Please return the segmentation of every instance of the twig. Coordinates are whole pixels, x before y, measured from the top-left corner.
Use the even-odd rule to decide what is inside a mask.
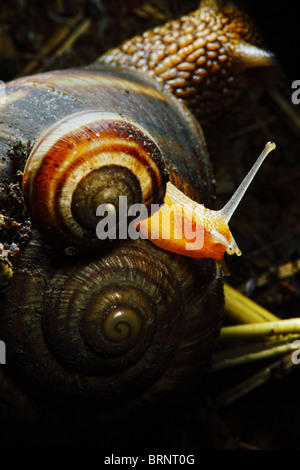
[[[258,129],[262,128],[262,127],[272,123],[277,120],[277,116],[271,116],[266,119],[267,120],[262,121],[260,120],[256,120],[256,122],[250,125],[248,125],[234,132],[230,133],[228,137],[231,139],[234,139],[242,135],[256,131]]]
[[[58,13],[58,14],[63,15],[65,11],[64,0],[56,0],[56,9]]]
[[[272,321],[276,321],[280,319],[274,315],[270,312],[262,307],[232,287],[225,283],[224,285],[225,299],[225,312],[226,318],[234,323],[240,324],[241,323],[254,323]]]
[[[42,48],[40,52],[40,59],[35,59],[28,63],[23,69],[18,76],[25,76],[35,72],[40,63],[40,60],[48,56],[59,47],[59,46],[70,34],[73,28],[84,16],[80,13],[74,17],[70,19],[67,23],[59,27],[50,38]]]
[[[140,7],[136,8],[133,10],[135,14],[143,18],[151,19],[156,20],[162,22],[162,21],[166,21],[167,18],[171,17],[171,13],[168,11],[163,12],[158,10],[158,8],[146,3]]]
[[[65,53],[65,51],[69,49],[73,45],[76,40],[88,30],[91,25],[91,23],[90,19],[84,19],[78,26],[75,30],[59,48],[55,53],[55,57],[59,57]]]
[[[3,28],[0,27],[0,57],[8,59],[17,60],[18,58],[18,53],[14,45],[14,44]]]
[[[294,365],[291,359],[291,354],[288,354],[279,360],[273,363],[269,366],[264,368],[260,371],[249,378],[243,381],[231,388],[222,393],[213,400],[214,404],[217,409],[222,408],[232,403],[247,394],[251,391],[265,383],[275,376],[282,376],[290,373]]]
[[[217,371],[232,367],[238,366],[280,355],[284,354],[299,348],[300,346],[293,342],[295,339],[300,337],[297,335],[289,335],[285,340],[274,340],[266,342],[256,342],[254,343],[219,351],[214,354],[213,359],[213,364],[211,368],[212,371]]]
[[[262,449],[258,447],[248,443],[241,441],[240,440],[239,444],[238,444],[241,449],[248,450],[262,450]]]
[[[220,335],[220,339],[224,340],[258,338],[264,336],[270,336],[275,335],[292,333],[299,334],[300,332],[300,318],[291,318],[293,319],[282,320],[270,322],[236,325],[232,326],[226,326],[221,329]]]
[[[291,97],[289,101],[279,93],[279,90],[273,87],[268,87],[267,91],[269,95],[274,102],[277,107],[281,110],[283,114],[286,118],[294,132],[299,136],[300,132],[300,116],[298,112],[294,108],[291,103]]]

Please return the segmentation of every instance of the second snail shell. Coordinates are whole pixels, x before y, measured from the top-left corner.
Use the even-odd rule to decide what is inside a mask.
[[[194,262],[160,250],[145,240],[138,243],[128,242],[111,247],[104,255],[71,262],[69,257],[62,264],[58,258],[51,261],[51,253],[44,249],[41,257],[41,241],[35,236],[23,253],[23,261],[7,291],[7,300],[1,320],[1,330],[6,339],[11,376],[31,396],[55,403],[91,405],[91,401],[101,406],[102,412],[120,407],[124,410],[134,403],[153,403],[159,395],[171,397],[173,392],[178,398],[194,381],[198,381],[212,349],[212,338],[218,334],[219,320],[217,305],[222,303],[221,279],[217,279],[214,263],[209,260],[200,267]],[[200,330],[203,341],[196,341]],[[199,311],[206,311],[208,315],[199,315]],[[20,287],[26,285],[25,293]],[[28,270],[33,264],[35,269]],[[20,309],[24,314],[19,316]]]

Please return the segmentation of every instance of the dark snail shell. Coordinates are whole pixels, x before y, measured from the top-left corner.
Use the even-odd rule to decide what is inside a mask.
[[[191,115],[170,95],[161,91],[160,86],[150,79],[130,71],[117,71],[112,67],[103,67],[99,71],[75,70],[54,72],[17,80],[7,87],[7,96],[12,106],[4,108],[7,127],[15,118],[16,112],[25,123],[8,139],[4,139],[1,145],[3,153],[12,140],[31,141],[35,143],[25,169],[23,185],[26,205],[34,226],[43,232],[51,242],[63,248],[74,246],[79,249],[92,249],[99,241],[95,235],[96,220],[94,213],[95,207],[103,202],[114,205],[118,196],[126,195],[135,202],[158,203],[162,201],[167,177],[190,197],[199,202],[208,203],[211,199],[211,170],[201,129]],[[67,155],[69,163],[62,168],[58,166],[63,155]],[[111,142],[112,133],[119,135],[120,145]],[[95,138],[99,145],[96,156],[94,146]],[[34,115],[40,116],[39,120],[27,117]],[[140,183],[146,179],[146,190]],[[75,134],[73,137],[71,125],[75,126]],[[147,160],[147,165],[141,165],[141,160]],[[84,129],[79,129],[81,119]],[[57,131],[61,124],[63,131]],[[92,192],[88,199],[86,192]],[[89,144],[94,148],[90,153]]]
[[[82,259],[71,263],[72,258],[62,261],[57,257],[53,258],[35,235],[23,253],[12,281],[6,291],[6,298],[0,326],[8,348],[7,364],[11,375],[30,395],[48,398],[53,402],[74,403],[88,403],[92,401],[103,407],[128,406],[133,402],[155,402],[157,396],[162,394],[168,396],[173,389],[177,395],[198,380],[209,360],[213,344],[219,330],[219,306],[222,301],[221,281],[217,279],[215,263],[209,260],[200,265],[183,257],[166,253],[145,240],[115,244],[101,256]]]

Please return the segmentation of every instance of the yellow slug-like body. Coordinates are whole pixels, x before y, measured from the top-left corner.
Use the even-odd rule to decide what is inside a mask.
[[[268,154],[277,146],[272,142],[268,142],[263,151],[243,180],[227,204],[220,211],[215,211],[198,204],[190,199],[169,182],[167,186],[163,205],[152,215],[138,224],[138,229],[156,245],[166,250],[195,258],[212,258],[219,262],[223,261],[224,253],[242,255],[228,227],[228,223],[258,170]]]
[[[177,190],[171,183],[167,183],[167,188],[164,200],[164,204],[150,217],[138,223],[138,227],[139,231],[156,245],[166,250],[194,258],[213,258],[218,261],[222,260],[227,247],[224,243],[230,244],[232,240],[232,236],[226,222],[219,217],[217,212],[206,208],[202,205],[196,203]]]

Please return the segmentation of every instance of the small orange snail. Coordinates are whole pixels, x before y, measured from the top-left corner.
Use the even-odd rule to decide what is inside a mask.
[[[213,191],[212,171],[200,122],[220,113],[238,99],[247,82],[247,68],[273,65],[273,55],[259,47],[258,36],[245,15],[232,6],[221,8],[218,2],[205,0],[197,11],[125,43],[86,68],[55,71],[15,80],[7,85],[6,104],[2,106],[2,122],[0,128],[1,175],[5,187],[19,169],[23,174],[22,187],[24,202],[21,215],[9,213],[6,206],[3,215],[4,226],[11,218],[21,225],[27,215],[32,225],[29,241],[22,246],[13,266],[13,275],[3,290],[3,309],[0,320],[0,334],[7,346],[7,363],[2,387],[15,383],[23,403],[37,403],[34,412],[39,420],[45,411],[40,402],[46,399],[48,408],[59,404],[80,406],[95,405],[97,419],[112,410],[130,411],[134,408],[182,394],[195,385],[208,366],[219,330],[223,301],[222,283],[216,261],[221,262],[224,252],[241,254],[226,224],[262,161],[275,144],[269,143],[232,200],[218,213],[204,208],[212,205]],[[169,202],[176,205],[181,223],[182,208],[191,213],[190,225],[203,227],[204,244],[200,251],[186,250],[186,240],[166,239],[156,234],[148,240],[115,240],[103,242],[97,235],[97,207],[103,204],[117,209],[120,196],[127,197],[128,207],[139,202],[150,210],[152,204],[163,205],[151,221],[163,214]],[[19,233],[11,230],[5,243],[18,241]],[[204,225],[193,219],[193,213],[204,213]],[[16,146],[17,142],[26,160],[17,157]]]
[[[149,239],[158,246],[170,251],[197,258],[212,258],[218,261],[222,261],[225,251],[230,255],[234,254],[241,255],[241,252],[236,243],[228,227],[228,223],[251,182],[268,153],[275,148],[274,142],[268,142],[264,150],[227,204],[220,211],[214,211],[206,208],[196,203],[183,194],[171,183],[167,183],[167,189],[162,207],[149,218],[139,222],[139,230]],[[185,225],[187,224],[192,227],[191,232],[186,238]],[[173,214],[170,231],[168,226],[170,219],[170,209]],[[191,236],[195,239],[193,243],[190,242]]]

